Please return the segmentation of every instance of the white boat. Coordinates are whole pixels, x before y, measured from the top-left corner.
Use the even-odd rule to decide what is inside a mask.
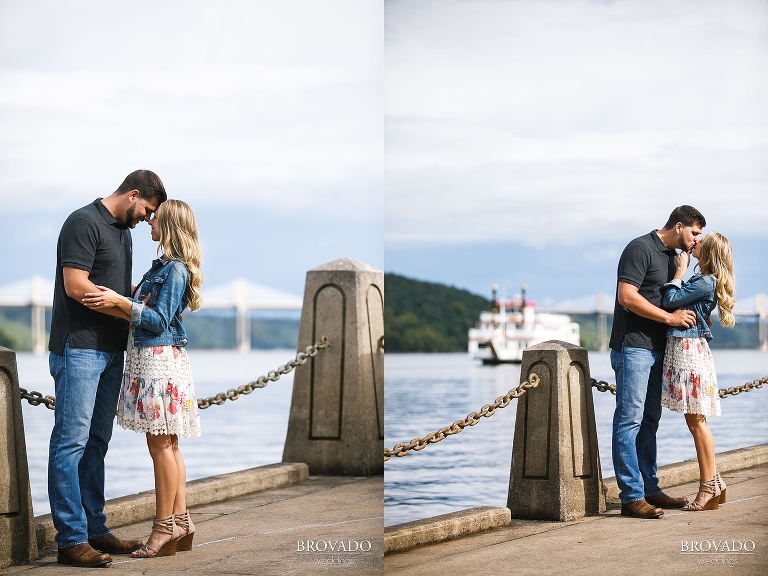
[[[497,288],[494,284],[492,291],[493,310],[481,312],[480,316],[475,328],[470,329],[468,335],[468,350],[470,358],[481,360],[484,364],[517,363],[522,361],[523,349],[550,340],[558,340],[580,345],[580,336],[579,325],[565,314],[535,312],[535,304],[526,300],[525,285],[521,290],[521,295],[511,299],[497,300]]]

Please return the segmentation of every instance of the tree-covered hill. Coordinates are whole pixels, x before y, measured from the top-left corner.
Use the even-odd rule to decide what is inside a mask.
[[[385,307],[384,318],[386,341],[386,350],[394,352],[448,352],[467,350],[467,332],[475,323],[481,311],[489,309],[490,300],[464,290],[440,284],[415,280],[395,274],[387,273],[385,277]]]

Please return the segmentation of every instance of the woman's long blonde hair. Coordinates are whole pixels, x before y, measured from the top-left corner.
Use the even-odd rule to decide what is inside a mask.
[[[191,209],[184,201],[169,199],[162,203],[156,212],[160,233],[158,249],[158,255],[170,260],[183,262],[188,268],[190,275],[185,294],[187,306],[191,312],[197,310],[202,306],[201,286],[204,278],[200,269],[202,255],[198,238],[198,232],[196,219]]]
[[[735,318],[732,311],[735,305],[735,278],[733,272],[733,263],[732,248],[727,238],[716,232],[709,232],[702,241],[700,257],[698,264],[701,273],[714,276],[716,280],[716,293],[720,323],[726,327],[735,325]]]

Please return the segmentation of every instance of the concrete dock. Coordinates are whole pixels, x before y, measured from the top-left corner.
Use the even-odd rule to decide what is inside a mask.
[[[635,576],[643,574],[683,575],[713,573],[746,576],[764,576],[768,570],[768,466],[764,465],[726,473],[723,477],[727,485],[727,502],[716,511],[688,512],[667,509],[662,519],[644,520],[621,516],[615,493],[609,499],[606,513],[569,522],[510,520],[509,525],[456,539],[386,554],[383,572],[388,575],[439,576],[476,571],[485,575],[606,574],[613,576]],[[698,481],[664,489],[669,495],[694,497],[698,488]]]
[[[241,575],[247,574],[293,576],[340,573],[370,575],[383,574],[383,477],[297,476],[295,468],[300,465],[275,465],[189,483],[190,509],[197,529],[192,550],[169,557],[153,559],[132,559],[128,556],[114,556],[108,573],[129,575],[159,573],[170,576]],[[148,537],[152,521],[144,519],[115,528],[127,514],[134,514],[153,501],[155,494],[148,492],[110,502],[106,510],[114,533],[125,538]],[[88,569],[57,565],[55,544],[50,543],[40,550],[40,558],[28,564],[0,569],[0,573],[21,576],[61,576],[88,573]],[[217,500],[227,486],[242,485],[239,491],[250,490],[244,483],[246,477],[262,487],[259,491],[205,504],[204,500]],[[50,534],[47,516],[38,519],[38,537],[43,532]],[[266,484],[262,477],[270,477]]]
[[[384,372],[383,272],[347,257],[308,270],[296,358],[250,383],[216,396],[234,399],[295,370],[283,459],[291,461],[187,483],[187,505],[197,528],[192,550],[164,558],[140,559],[113,555],[110,571],[122,574],[154,573],[196,575],[228,574],[291,575],[345,573],[370,575],[383,573],[383,500]],[[0,346],[0,482],[0,567],[0,574],[47,575],[72,575],[88,570],[58,564],[51,517],[35,517],[29,491],[29,471],[21,404],[22,398],[15,351]],[[148,538],[154,513],[154,493],[146,492],[109,501],[105,508],[110,530],[124,538]]]
[[[197,531],[193,550],[165,558],[138,560],[116,555],[108,573],[130,575],[156,572],[171,575],[289,575],[342,574],[434,576],[475,571],[489,575],[591,574],[598,573],[626,576],[650,573],[672,575],[731,569],[730,575],[763,576],[768,559],[768,464],[763,464],[724,473],[728,500],[719,510],[694,513],[668,509],[660,520],[641,520],[620,516],[615,489],[609,485],[607,513],[569,522],[508,520],[503,527],[384,555],[383,500],[383,477],[308,476],[303,464],[278,464],[191,482],[188,490]],[[136,515],[151,515],[154,495],[151,491],[110,501],[107,510],[115,533],[125,538],[146,537],[151,527],[148,519],[132,520]],[[87,569],[57,565],[49,517],[36,517],[38,539],[49,543],[40,549],[40,558],[28,564],[0,569],[0,573],[24,576],[59,576],[88,573]],[[674,486],[668,481],[666,490],[670,495],[693,497],[698,487],[695,481]],[[690,461],[663,470],[666,481],[690,473]],[[493,517],[485,510],[474,517]],[[751,454],[763,452],[745,448]]]

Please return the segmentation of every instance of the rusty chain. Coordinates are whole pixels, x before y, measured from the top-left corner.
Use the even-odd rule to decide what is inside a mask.
[[[328,338],[324,335],[321,340],[306,348],[304,352],[298,353],[295,359],[271,371],[265,376],[261,376],[256,380],[235,389],[230,389],[215,396],[206,398],[199,398],[197,402],[200,409],[205,409],[213,405],[220,405],[229,400],[237,400],[240,396],[249,394],[258,388],[263,388],[271,381],[277,381],[280,377],[289,373],[298,366],[303,365],[310,358],[316,356],[321,349],[327,349],[330,345]],[[20,387],[20,395],[23,400],[27,400],[32,406],[43,405],[51,410],[55,410],[55,396],[44,396],[39,392],[34,391],[30,392]]]
[[[718,391],[720,398],[725,398],[729,395],[737,395],[743,392],[749,392],[756,388],[762,388],[763,385],[768,383],[768,376],[748,382],[741,386],[735,387],[730,387],[726,389],[721,389]]]
[[[321,340],[312,345],[307,347],[304,352],[297,354],[296,358],[285,365],[280,366],[275,370],[268,372],[267,376],[260,376],[257,380],[250,382],[235,389],[230,389],[225,393],[220,393],[213,397],[205,398],[200,398],[197,400],[199,409],[205,409],[213,405],[221,405],[227,400],[237,400],[241,394],[247,395],[251,393],[254,389],[263,388],[267,385],[269,381],[277,381],[281,376],[289,373],[296,367],[305,363],[310,358],[316,356],[319,350],[328,348],[330,343],[327,337],[323,336]]]
[[[487,404],[478,412],[472,412],[464,419],[456,421],[452,425],[445,427],[422,438],[416,438],[407,444],[397,444],[392,450],[384,448],[384,461],[388,461],[393,455],[399,457],[405,456],[409,451],[414,450],[418,451],[424,449],[427,445],[439,442],[449,436],[460,433],[465,427],[476,425],[483,417],[487,418],[493,415],[497,409],[504,408],[509,405],[511,401],[524,395],[528,389],[537,387],[539,383],[539,377],[534,373],[530,373],[528,381],[520,384],[517,388],[513,388],[509,393],[496,399],[495,404]]]
[[[614,395],[616,395],[616,388],[615,384],[610,384],[605,381],[598,381],[592,377],[591,381],[591,385],[596,388],[600,392],[605,392],[610,391]]]
[[[762,388],[763,385],[768,383],[768,376],[748,382],[741,386],[727,388],[718,390],[718,394],[720,398],[725,398],[729,395],[737,395],[743,392],[748,392],[758,388]],[[593,378],[591,380],[591,385],[601,392],[605,392],[609,391],[614,395],[616,395],[616,388],[615,384],[610,384],[604,381],[598,381]]]
[[[26,389],[20,388],[20,395],[22,400],[26,400],[33,406],[43,405],[50,410],[55,410],[55,397],[49,395],[44,397],[41,393],[36,391],[28,392]]]

